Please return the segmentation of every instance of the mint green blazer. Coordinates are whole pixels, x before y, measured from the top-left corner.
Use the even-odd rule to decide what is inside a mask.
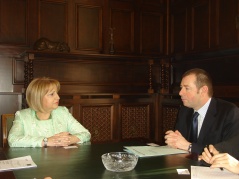
[[[50,137],[61,132],[68,132],[73,135],[77,136],[80,140],[79,144],[80,143],[88,142],[91,138],[90,132],[84,127],[74,118],[66,107],[59,106],[58,108],[52,111],[50,119],[46,120],[38,120],[36,116],[36,112],[30,108],[24,109],[16,112],[15,117],[12,128],[9,132],[8,141],[10,147],[42,147],[42,140],[46,137]]]

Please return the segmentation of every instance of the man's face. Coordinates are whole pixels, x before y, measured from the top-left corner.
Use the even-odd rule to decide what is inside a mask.
[[[184,106],[198,110],[201,106],[201,92],[199,88],[198,90],[195,83],[196,81],[196,76],[193,74],[186,76],[182,79],[180,87],[181,87],[179,94],[181,97],[182,101],[184,105]]]

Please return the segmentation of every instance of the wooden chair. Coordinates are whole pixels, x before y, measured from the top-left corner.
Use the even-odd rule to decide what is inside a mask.
[[[12,126],[14,118],[15,118],[15,115],[13,114],[2,114],[1,118],[2,130],[2,147],[7,147],[8,145],[8,139],[7,141],[8,134]]]

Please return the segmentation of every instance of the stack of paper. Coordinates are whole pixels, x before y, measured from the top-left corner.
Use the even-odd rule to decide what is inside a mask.
[[[239,177],[238,175],[228,171],[229,170],[223,169],[225,170],[221,170],[218,168],[213,169],[208,167],[196,166],[191,166],[191,179],[215,179],[213,178],[220,179],[238,179]]]
[[[188,153],[188,152],[183,150],[177,149],[172,148],[168,146],[136,146],[125,146],[125,151],[130,152],[128,153],[133,153],[138,156],[141,157],[147,157],[156,156],[169,155],[173,154]]]
[[[37,167],[37,166],[33,161],[31,157],[32,156],[24,156],[26,157],[22,157],[6,160],[0,160],[0,171],[13,170],[17,169],[32,168]]]

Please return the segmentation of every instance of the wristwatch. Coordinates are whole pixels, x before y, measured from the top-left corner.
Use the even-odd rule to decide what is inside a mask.
[[[189,144],[188,151],[189,152],[191,153],[192,145],[193,144]]]
[[[47,147],[48,139],[46,137],[43,139],[44,145],[45,149]]]

